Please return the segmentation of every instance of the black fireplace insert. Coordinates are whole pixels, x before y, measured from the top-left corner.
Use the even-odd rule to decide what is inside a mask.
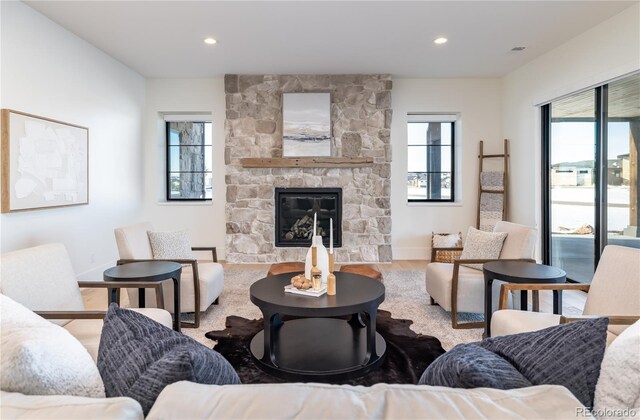
[[[341,247],[342,243],[342,188],[275,188],[275,246],[280,247],[297,247],[310,246],[313,233],[313,226],[314,212],[317,216],[318,235],[322,236],[323,243],[328,249],[329,245],[329,236],[330,219],[333,219],[333,247]]]

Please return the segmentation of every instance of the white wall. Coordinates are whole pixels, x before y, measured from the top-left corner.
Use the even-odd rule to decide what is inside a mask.
[[[503,78],[503,135],[512,140],[512,163],[511,182],[513,192],[510,202],[512,221],[540,227],[541,219],[540,177],[541,143],[540,117],[537,105],[567,94],[597,85],[640,68],[640,6],[637,4],[509,74]]]
[[[393,156],[392,167],[391,203],[393,259],[427,259],[430,252],[430,236],[432,232],[462,232],[465,237],[468,226],[475,226],[477,209],[478,155],[479,140],[484,140],[485,152],[498,153],[502,151],[503,139],[501,133],[501,81],[497,79],[395,79],[393,83],[392,96],[393,117],[391,130],[392,152]],[[406,182],[407,164],[407,114],[411,112],[433,112],[460,113],[460,123],[456,130],[457,151],[459,159],[456,186],[458,203],[408,203]]]
[[[4,252],[50,242],[63,242],[69,251],[76,272],[84,278],[91,275],[101,277],[102,268],[113,263],[117,257],[113,228],[138,218],[142,208],[142,174],[141,123],[145,92],[144,78],[21,2],[1,2],[0,106],[89,127],[89,205],[6,214],[0,216],[1,235],[0,250]]]
[[[147,97],[144,121],[144,183],[145,187],[144,202],[144,217],[153,224],[156,230],[188,230],[193,246],[216,246],[219,258],[224,260],[226,227],[224,210],[226,189],[225,184],[224,145],[225,96],[223,78],[217,79],[148,79],[146,86]],[[182,203],[166,202],[165,183],[166,129],[162,117],[162,113],[194,113],[207,112],[212,114],[213,154],[213,202],[186,202]]]

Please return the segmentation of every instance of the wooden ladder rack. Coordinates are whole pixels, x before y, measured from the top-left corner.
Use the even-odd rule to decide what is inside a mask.
[[[502,213],[502,220],[505,220],[507,216],[508,180],[508,173],[509,169],[508,167],[509,151],[508,140],[504,138],[504,151],[500,154],[484,154],[484,147],[482,139],[479,143],[479,156],[478,154],[479,161],[478,184],[478,201],[476,227],[480,230],[480,207],[482,195],[484,193],[499,194],[503,194],[502,202],[503,206]],[[491,159],[494,158],[503,158],[503,186],[502,190],[493,189],[489,190],[482,188],[482,176],[484,159]]]

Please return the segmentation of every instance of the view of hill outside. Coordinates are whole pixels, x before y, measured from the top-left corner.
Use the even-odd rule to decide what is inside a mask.
[[[603,99],[602,112],[598,115],[596,107],[596,89],[585,91],[551,103],[550,152],[550,196],[551,264],[565,269],[570,279],[589,283],[593,274],[595,263],[595,233],[599,226],[606,232],[606,237],[600,239],[602,244],[613,244],[640,248],[640,237],[638,209],[638,145],[640,141],[640,74],[609,83],[600,89]],[[601,157],[606,163],[602,167],[602,174],[607,184],[598,198],[596,151],[605,143],[606,148]],[[605,125],[602,136],[596,135],[600,123]],[[596,203],[600,198],[605,205],[597,212]]]

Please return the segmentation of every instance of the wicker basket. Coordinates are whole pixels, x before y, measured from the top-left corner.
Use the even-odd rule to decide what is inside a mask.
[[[462,237],[459,232],[460,239],[456,245],[457,246],[444,248],[442,247],[433,247],[433,237],[436,235],[451,235],[447,233],[432,233],[431,263],[432,262],[452,263],[454,260],[459,259],[463,249],[462,246]]]

